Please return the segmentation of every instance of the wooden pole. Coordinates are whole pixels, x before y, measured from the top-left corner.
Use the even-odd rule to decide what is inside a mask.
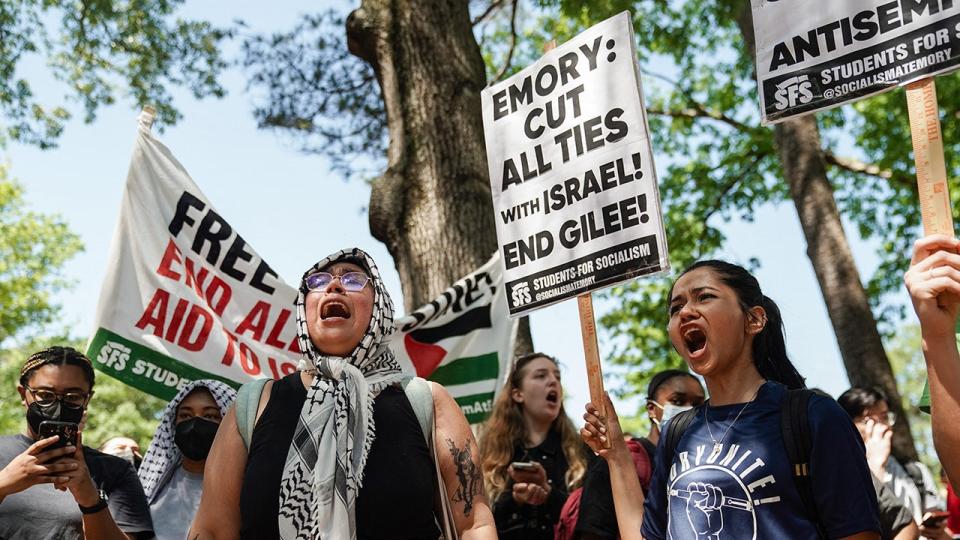
[[[587,375],[591,402],[600,412],[604,416],[608,413],[605,409],[604,390],[596,330],[595,318],[591,293],[577,296]]]
[[[943,234],[954,237],[951,202],[948,189],[944,153],[935,83],[933,78],[926,78],[906,86],[907,101],[917,178],[922,221],[925,235],[936,234]]]
[[[954,237],[952,210],[947,181],[943,145],[935,83],[931,77],[907,85],[906,92],[910,127],[913,147],[922,221],[925,235],[944,234],[950,237]],[[929,394],[928,383],[925,382],[920,408],[929,412]]]

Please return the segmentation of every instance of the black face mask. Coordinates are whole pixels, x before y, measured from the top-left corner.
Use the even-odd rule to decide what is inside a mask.
[[[176,424],[174,442],[186,458],[196,461],[206,460],[218,428],[220,424],[200,417],[194,417],[188,420]]]
[[[79,424],[82,418],[84,408],[80,407],[77,408],[66,406],[60,401],[56,401],[52,404],[48,405],[41,405],[36,401],[29,404],[27,408],[26,418],[29,426],[35,435],[39,433],[40,424],[44,421],[53,421],[70,422]]]

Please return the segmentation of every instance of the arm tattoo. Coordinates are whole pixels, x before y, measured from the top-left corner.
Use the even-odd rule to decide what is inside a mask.
[[[469,516],[473,508],[474,498],[482,493],[482,478],[479,468],[472,458],[469,440],[466,440],[462,449],[457,447],[453,440],[447,439],[446,441],[454,462],[458,479],[458,487],[452,497],[452,501],[464,503],[464,515]]]

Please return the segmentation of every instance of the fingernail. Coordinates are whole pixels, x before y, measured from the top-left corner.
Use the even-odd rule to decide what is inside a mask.
[[[600,432],[602,433],[606,433],[606,428],[602,426],[600,428]]]
[[[601,435],[600,437],[601,441],[605,441],[604,442],[608,439],[605,436]]]

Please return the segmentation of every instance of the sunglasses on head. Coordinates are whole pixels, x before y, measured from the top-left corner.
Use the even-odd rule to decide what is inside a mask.
[[[339,279],[341,285],[346,291],[355,292],[361,291],[371,278],[363,272],[349,272],[336,276],[328,272],[316,272],[311,274],[305,279],[305,283],[308,290],[313,291],[326,289],[335,279]]]

